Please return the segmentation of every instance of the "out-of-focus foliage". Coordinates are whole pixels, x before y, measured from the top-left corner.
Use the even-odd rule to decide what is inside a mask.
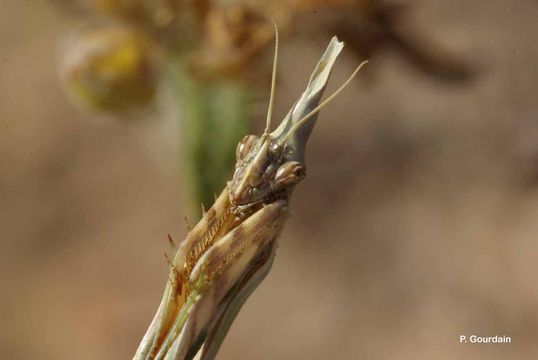
[[[177,17],[179,9],[179,1],[175,0],[154,0],[150,1],[144,0],[85,0],[87,8],[96,12],[100,13],[126,19],[132,19],[140,22],[162,27],[170,24]]]
[[[534,1],[479,0],[421,1],[400,0],[410,5],[395,26],[415,34],[414,41],[429,39],[428,51],[450,60],[458,53],[480,69],[480,75],[467,82],[447,83],[420,67],[395,47],[372,40],[372,60],[363,75],[323,112],[308,151],[309,176],[292,200],[293,218],[282,237],[273,271],[247,305],[226,339],[220,353],[221,359],[248,360],[394,359],[403,360],[442,359],[487,360],[538,359],[538,289],[535,278],[538,271],[538,145],[537,8]],[[186,208],[177,202],[193,190],[174,174],[174,165],[188,166],[169,150],[171,140],[185,134],[168,134],[177,128],[154,117],[147,123],[89,123],[66,102],[55,72],[54,50],[59,38],[93,19],[134,24],[124,17],[81,10],[64,12],[50,4],[61,1],[6,0],[0,12],[0,229],[0,282],[0,358],[65,360],[130,359],[155,310],[167,267],[162,257],[169,231],[177,242],[184,237]],[[343,16],[356,32],[349,39],[331,86],[337,86],[361,55],[351,52],[352,42],[380,27],[335,7],[331,11],[311,8],[295,15],[291,25],[276,16],[281,32],[281,51],[275,115],[284,114],[308,75],[301,59],[313,59],[327,40],[333,16]],[[178,31],[188,24],[199,24],[194,16],[163,27],[135,25],[163,49],[173,44],[191,54],[204,52],[207,43],[178,40],[203,35],[205,30]],[[269,40],[246,70],[236,73],[259,99],[266,99],[272,46]],[[505,334],[513,337],[513,344],[458,344],[459,335]],[[164,81],[179,81],[161,72]],[[138,140],[154,147],[151,154]],[[178,91],[174,104],[184,102]],[[255,122],[263,128],[263,113]],[[264,102],[255,111],[265,111]]]
[[[232,165],[235,161],[235,153],[230,149],[235,149],[238,139],[249,131],[253,110],[252,100],[253,96],[244,82],[231,80],[211,81],[180,81],[178,92],[186,104],[183,108],[183,117],[189,121],[184,121],[181,127],[182,133],[186,134],[183,148],[185,152],[183,168],[185,172],[185,180],[193,197],[197,202],[193,204],[193,213],[198,214],[200,210],[198,201],[208,208],[214,202],[214,195],[221,191],[224,185],[223,181],[230,171]],[[186,76],[184,72],[178,71],[178,77]]]
[[[302,0],[269,2],[263,1],[215,1],[205,0],[186,2],[174,0],[60,0],[65,8],[76,9],[73,13],[92,25],[67,46],[62,71],[72,97],[94,109],[124,116],[123,110],[141,109],[152,104],[158,94],[160,80],[165,79],[175,89],[182,122],[181,147],[185,157],[184,173],[191,186],[189,192],[195,209],[201,201],[207,207],[212,203],[213,194],[221,191],[232,167],[235,144],[248,129],[248,123],[256,116],[251,103],[259,90],[268,86],[270,67],[267,52],[272,46],[274,31],[269,17],[275,18],[284,41],[291,36],[315,37],[336,35],[348,43],[358,59],[372,58],[386,48],[392,48],[427,74],[444,79],[459,80],[466,79],[469,72],[465,64],[455,59],[423,36],[416,36],[420,31],[409,32],[405,16],[411,9],[380,0]],[[154,70],[156,54],[162,54],[162,60]],[[302,23],[311,24],[306,33],[301,33]]]
[[[91,109],[106,111],[121,111],[145,106],[154,100],[156,89],[156,59],[153,51],[154,45],[149,37],[131,27],[116,24],[103,27],[86,29],[72,35],[65,47],[61,69],[62,77],[74,100]]]
[[[302,0],[269,2],[259,1],[216,1],[204,0],[189,2],[173,0],[57,0],[67,8],[76,9],[81,20],[101,24],[105,23],[129,24],[157,44],[163,53],[186,62],[190,73],[198,77],[219,77],[257,79],[250,86],[259,86],[260,75],[267,74],[269,62],[260,62],[259,55],[269,49],[274,35],[269,16],[275,19],[284,38],[292,36],[305,36],[302,24],[311,24],[306,27],[311,36],[319,37],[320,33],[335,34],[345,40],[360,59],[375,57],[377,53],[387,48],[394,48],[398,53],[428,74],[446,79],[464,79],[470,75],[470,68],[463,62],[435,42],[409,20],[414,7],[402,2],[374,0]]]

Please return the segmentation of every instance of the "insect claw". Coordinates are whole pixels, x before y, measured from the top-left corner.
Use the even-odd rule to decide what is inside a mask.
[[[192,229],[190,224],[186,216],[184,218],[186,226],[188,232],[192,231],[190,230]]]
[[[170,267],[173,267],[171,260],[167,253],[164,253],[164,256],[167,263]]]
[[[206,213],[205,207],[203,203],[201,203],[202,215],[203,217]]]
[[[169,234],[167,234],[168,238],[168,241],[171,248],[173,251],[176,247],[176,245],[172,238],[173,237]]]

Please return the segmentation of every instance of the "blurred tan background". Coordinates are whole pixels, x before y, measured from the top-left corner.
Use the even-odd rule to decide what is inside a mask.
[[[529,359],[538,358],[538,177],[538,42],[538,3],[534,1],[416,1],[415,21],[437,41],[469,60],[479,72],[473,80],[458,85],[429,78],[390,51],[381,54],[335,102],[323,110],[308,149],[308,177],[293,195],[293,216],[284,232],[272,272],[244,306],[223,345],[219,359]],[[130,359],[158,304],[168,269],[162,254],[167,250],[166,233],[179,240],[185,235],[184,214],[173,125],[153,119],[125,123],[81,114],[67,101],[57,76],[58,40],[73,21],[44,0],[3,0],[0,16],[0,355],[1,359]],[[283,116],[306,83],[309,72],[328,41],[329,37],[313,41],[290,39],[282,42],[275,115]],[[459,344],[459,335],[511,335],[513,344]],[[356,59],[344,57],[336,67],[329,91],[342,82],[356,63]]]

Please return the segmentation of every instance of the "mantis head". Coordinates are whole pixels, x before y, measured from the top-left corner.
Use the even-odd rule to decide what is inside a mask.
[[[264,133],[259,137],[255,135],[247,135],[239,143],[236,150],[236,160],[235,171],[232,179],[228,184],[228,191],[233,210],[236,215],[256,210],[265,204],[281,199],[288,199],[293,189],[306,176],[305,155],[306,144],[316,121],[319,110],[332,100],[352,79],[367,61],[361,63],[343,85],[327,98],[320,103],[321,98],[329,77],[333,65],[344,44],[333,37],[327,49],[317,64],[306,89],[280,124],[274,131],[270,132],[275,83],[275,79],[278,51],[278,32],[275,26],[276,36],[276,43],[269,108]]]
[[[240,212],[263,204],[272,202],[278,199],[287,199],[293,187],[306,176],[306,168],[303,162],[297,159],[297,150],[290,144],[286,142],[280,142],[278,138],[267,135],[260,138],[254,135],[246,135],[239,143],[236,151],[237,161],[233,178],[229,185],[230,201]]]

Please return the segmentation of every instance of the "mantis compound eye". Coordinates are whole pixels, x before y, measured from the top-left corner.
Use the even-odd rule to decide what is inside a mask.
[[[238,144],[236,150],[236,158],[239,162],[239,160],[243,160],[250,151],[254,145],[258,140],[258,137],[254,135],[246,135]]]
[[[296,184],[303,179],[306,175],[306,167],[301,163],[297,161],[288,161],[279,167],[276,173],[275,178],[275,182],[281,186],[285,187],[292,186]]]

